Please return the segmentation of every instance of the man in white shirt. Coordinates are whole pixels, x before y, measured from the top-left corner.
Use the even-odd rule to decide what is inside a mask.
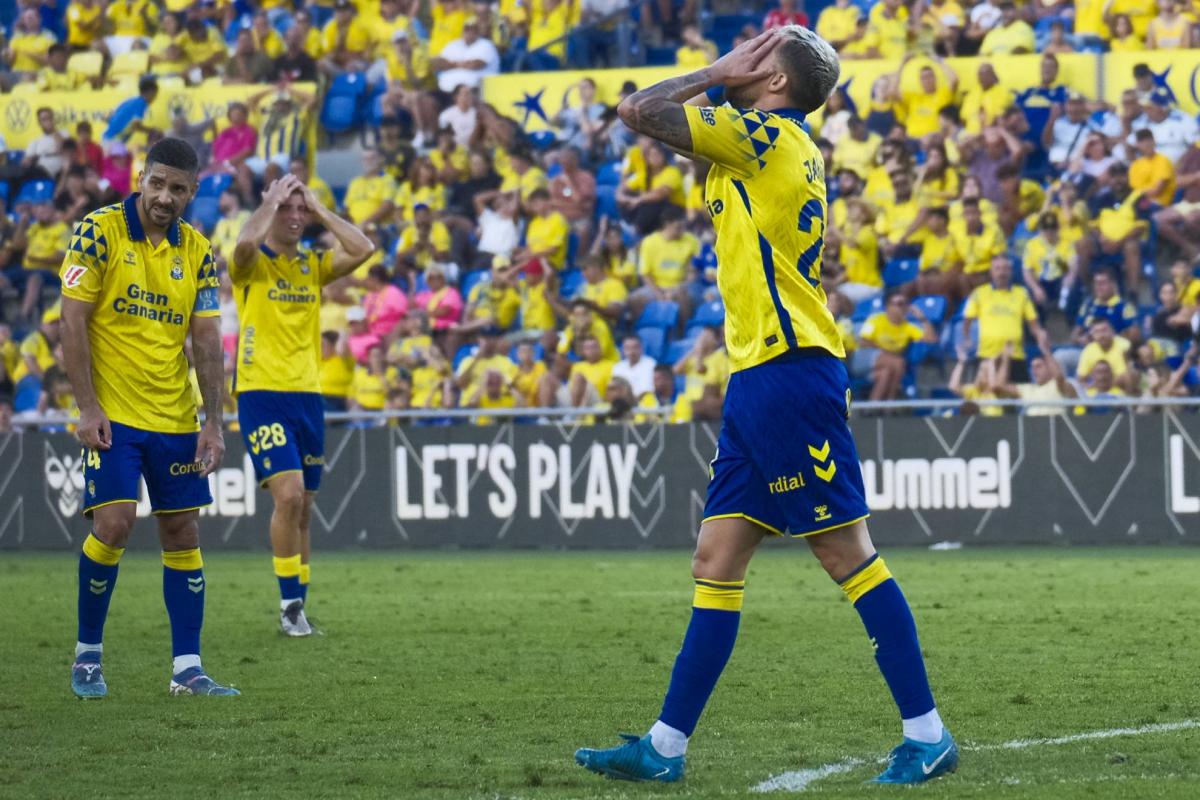
[[[654,391],[654,371],[657,363],[654,359],[644,355],[644,348],[640,338],[635,335],[630,335],[624,338],[622,346],[624,358],[614,366],[611,374],[613,378],[619,377],[625,379],[631,387],[635,397],[639,398],[646,394]]]
[[[1151,96],[1144,113],[1131,124],[1131,132],[1127,139],[1128,153],[1134,153],[1136,149],[1135,133],[1144,128],[1152,132],[1157,151],[1170,159],[1172,163],[1177,162],[1200,135],[1196,120],[1177,109],[1171,108],[1171,100],[1169,94],[1162,90],[1156,90]]]
[[[1051,405],[1034,405],[1035,401],[1044,400],[1057,400],[1077,397],[1077,390],[1066,378],[1060,365],[1051,351],[1046,350],[1042,354],[1031,359],[1030,366],[1033,382],[1015,384],[1008,382],[1009,357],[1007,353],[1001,356],[999,368],[995,377],[994,391],[997,397],[1004,398],[1021,399],[1030,405],[1025,406],[1024,413],[1029,416],[1065,415],[1067,411],[1066,407]]]
[[[1043,145],[1047,148],[1049,161],[1057,170],[1063,170],[1077,157],[1082,155],[1091,130],[1101,130],[1089,114],[1085,98],[1079,92],[1073,91],[1068,94],[1064,115],[1056,105],[1051,111],[1051,119],[1043,131]]]
[[[436,74],[439,91],[451,95],[460,84],[476,90],[480,87],[483,77],[499,73],[499,54],[493,43],[480,35],[478,24],[470,18],[463,28],[462,37],[451,42],[432,60],[431,67]]]
[[[43,106],[37,113],[37,120],[43,134],[32,141],[25,149],[25,159],[36,158],[36,164],[47,171],[51,179],[57,179],[67,161],[63,148],[65,135],[55,127],[53,110]]]

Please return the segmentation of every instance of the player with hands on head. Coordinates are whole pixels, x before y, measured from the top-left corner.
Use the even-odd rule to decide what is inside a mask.
[[[206,586],[199,547],[198,510],[212,502],[207,479],[223,458],[222,411],[224,382],[217,273],[209,241],[180,218],[197,189],[198,158],[191,145],[170,137],[151,147],[135,193],[122,202],[91,212],[75,226],[60,274],[63,288],[62,341],[65,365],[81,413],[76,433],[84,447],[85,512],[94,526],[83,545],[79,568],[78,612],[79,624],[71,687],[78,697],[104,697],[108,692],[101,665],[103,631],[122,555],[135,521],[140,479],[144,478],[162,544],[163,592],[171,627],[173,662],[169,693],[226,696],[240,693],[209,678],[200,662],[200,641]],[[185,347],[188,336],[206,417],[201,427],[193,398]]]
[[[264,192],[262,205],[250,216],[236,244],[230,266],[240,324],[234,391],[237,397],[240,428],[258,480],[271,491],[274,507],[270,523],[270,537],[280,593],[280,629],[288,636],[301,637],[315,633],[304,612],[310,573],[310,522],[312,506],[324,469],[324,407],[320,383],[320,307],[322,287],[352,272],[374,253],[374,243],[360,230],[322,205],[310,188],[289,173],[273,182]],[[331,250],[317,252],[301,244],[302,233],[313,220],[327,228],[337,242]]]
[[[804,116],[822,106],[836,85],[840,68],[834,48],[810,30],[790,24],[745,42],[710,66],[633,93],[617,107],[624,124],[691,157],[711,161],[704,195],[716,231],[717,281],[726,309],[725,334],[731,372],[704,514],[693,559],[694,597],[692,614],[658,720],[646,735],[609,749],[580,749],[574,758],[587,769],[620,779],[669,782],[682,779],[687,743],[733,649],[739,625],[747,569],[753,553],[767,534],[803,536],[827,573],[836,580],[864,622],[878,665],[900,711],[904,736],[877,783],[921,783],[956,768],[958,749],[941,721],[931,693],[915,625],[908,603],[871,541],[866,522],[869,512],[855,444],[848,423],[850,392],[840,329],[826,306],[821,269],[826,213],[826,186],[822,153],[803,128]],[[684,102],[722,85],[728,106],[703,107]]]

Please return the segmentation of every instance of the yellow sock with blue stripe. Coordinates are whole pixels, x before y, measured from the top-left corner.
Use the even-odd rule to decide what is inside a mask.
[[[172,631],[172,647],[174,659],[174,674],[178,674],[188,667],[200,667],[200,635],[203,622],[205,594],[205,582],[203,574],[203,564],[200,549],[195,548],[186,550],[162,552],[163,570],[163,593]]]
[[[301,563],[298,576],[300,591],[300,597],[302,601],[307,601],[307,592],[311,573],[309,564],[305,563]]]
[[[921,741],[938,742],[941,737],[941,725],[929,685],[914,619],[907,601],[882,558],[874,554],[839,583],[859,614],[875,649],[876,661],[898,707],[905,726],[905,736]]]
[[[659,720],[650,733],[655,748],[662,755],[671,757],[682,755],[686,748],[686,739],[693,733],[703,710],[732,652],[737,636],[745,587],[745,581],[722,581],[696,578],[692,616],[681,649],[676,659]]]
[[[77,653],[102,650],[103,630],[118,574],[118,566],[124,550],[106,544],[90,533],[82,545],[78,570],[79,583],[77,608],[78,614]]]
[[[274,571],[278,581],[281,599],[281,607],[285,608],[289,603],[303,599],[300,575],[303,569],[301,562],[301,556],[298,554],[290,557],[273,557]]]

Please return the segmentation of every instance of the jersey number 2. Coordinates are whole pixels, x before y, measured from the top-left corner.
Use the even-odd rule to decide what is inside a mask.
[[[798,231],[809,234],[815,234],[815,238],[811,245],[800,256],[796,267],[813,288],[819,287],[821,282],[821,258],[825,225],[823,217],[823,207],[819,200],[813,199],[806,202],[800,212],[798,222]],[[814,220],[819,226],[819,231],[814,231]]]

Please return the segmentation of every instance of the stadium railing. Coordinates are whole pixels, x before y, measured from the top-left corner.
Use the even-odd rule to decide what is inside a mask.
[[[1069,398],[1028,401],[1019,399],[920,399],[885,401],[859,401],[852,404],[852,413],[911,412],[916,416],[960,411],[965,406],[981,409],[985,407],[1059,409],[1069,416],[1077,408],[1146,413],[1161,410],[1200,410],[1200,397],[1123,397],[1119,398]],[[602,420],[612,412],[609,406],[571,408],[552,407],[544,408],[529,407],[505,409],[458,408],[454,409],[403,409],[370,411],[326,412],[326,423],[347,423],[376,422],[382,425],[391,420],[431,421],[451,419],[469,424],[474,417],[485,417],[500,420],[519,420],[537,424],[552,422],[578,422],[589,418]],[[13,418],[13,429],[34,428],[74,424],[78,418],[60,414],[18,415]],[[672,407],[653,408],[634,408],[630,412],[637,417],[668,417],[673,411]],[[224,423],[230,424],[238,422],[236,415],[225,415]]]

